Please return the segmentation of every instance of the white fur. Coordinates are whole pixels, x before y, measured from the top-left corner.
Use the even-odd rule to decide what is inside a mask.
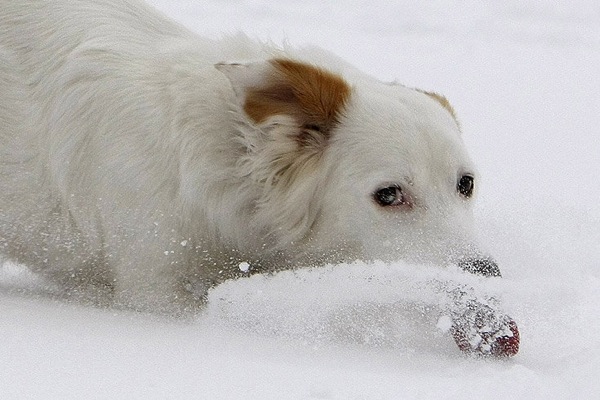
[[[108,290],[116,301],[130,306],[169,311],[197,307],[202,290],[236,274],[238,263],[248,261],[256,272],[356,259],[412,259],[423,262],[449,263],[471,253],[471,204],[456,193],[456,182],[462,172],[474,173],[453,116],[430,96],[402,86],[382,83],[360,73],[336,57],[318,49],[278,49],[238,36],[217,41],[201,38],[135,0],[0,0],[0,244],[5,254],[73,290],[89,284]],[[280,183],[275,169],[283,154],[293,158],[293,124],[287,116],[277,116],[258,126],[250,121],[241,108],[246,87],[262,83],[269,59],[276,55],[311,62],[341,75],[352,87],[352,93],[332,136],[321,155],[295,160],[294,182]],[[385,184],[399,184],[409,192],[414,204],[413,208],[385,209],[373,202],[372,193]]]

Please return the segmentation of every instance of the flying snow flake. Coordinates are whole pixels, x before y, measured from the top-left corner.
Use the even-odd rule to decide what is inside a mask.
[[[246,273],[248,272],[250,268],[250,264],[247,262],[241,262],[238,266],[241,272]]]

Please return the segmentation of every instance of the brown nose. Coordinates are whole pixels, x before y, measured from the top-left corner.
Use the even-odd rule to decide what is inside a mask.
[[[493,259],[489,258],[465,258],[458,263],[459,267],[463,269],[468,272],[475,274],[484,276],[497,277],[501,276],[500,270],[497,264]]]

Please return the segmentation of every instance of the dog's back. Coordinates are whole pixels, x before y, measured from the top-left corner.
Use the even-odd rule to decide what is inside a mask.
[[[176,298],[184,304],[191,293],[179,291],[186,275],[197,275],[211,282],[219,280],[223,263],[212,257],[209,265],[202,249],[234,245],[219,242],[222,237],[213,227],[220,224],[238,232],[243,218],[222,205],[222,198],[239,198],[239,182],[223,185],[237,176],[235,155],[242,151],[235,135],[230,107],[234,97],[230,82],[213,64],[228,59],[264,57],[263,46],[241,36],[219,42],[201,38],[137,0],[0,0],[0,252],[68,287],[89,284],[109,288],[124,283],[117,290],[130,296],[140,294],[144,299],[127,299],[122,301],[140,304],[152,303],[151,297],[162,304]],[[225,251],[211,253],[230,261]],[[208,218],[203,208],[221,216]],[[245,208],[250,201],[237,200]]]
[[[128,258],[145,257],[130,254],[132,241],[145,240],[134,237],[133,231],[145,230],[149,247],[157,227],[169,215],[176,214],[174,196],[177,174],[163,147],[170,146],[164,137],[171,133],[163,85],[171,60],[182,46],[181,53],[190,57],[190,42],[198,48],[194,56],[202,62],[204,50],[214,47],[140,2],[125,0],[25,0],[21,1],[1,0],[0,5],[0,246],[2,253],[61,282],[72,279],[108,286],[113,280],[104,253],[108,247],[117,264]],[[156,252],[168,251],[155,243]],[[137,260],[126,263],[131,266],[145,262]],[[150,226],[139,226],[141,221]]]

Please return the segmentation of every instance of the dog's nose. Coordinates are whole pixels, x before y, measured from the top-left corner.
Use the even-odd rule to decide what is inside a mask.
[[[489,258],[465,258],[458,263],[459,267],[463,269],[468,272],[475,274],[484,276],[499,277],[501,276],[500,270],[497,264],[493,259]]]

